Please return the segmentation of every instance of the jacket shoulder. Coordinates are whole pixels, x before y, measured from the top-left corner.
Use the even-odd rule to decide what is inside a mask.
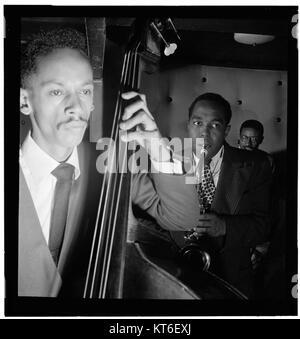
[[[238,160],[238,161],[247,162],[261,163],[268,162],[268,153],[265,152],[260,150],[252,151],[244,150],[234,147],[227,145],[225,148],[225,152],[229,153],[232,158]]]

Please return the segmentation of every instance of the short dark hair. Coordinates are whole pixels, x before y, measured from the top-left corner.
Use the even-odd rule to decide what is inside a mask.
[[[38,33],[33,35],[30,42],[27,45],[23,51],[21,57],[21,87],[24,88],[26,87],[26,82],[29,76],[35,72],[37,68],[37,62],[39,57],[48,55],[49,54],[56,49],[61,48],[69,48],[78,50],[82,55],[88,59],[86,47],[85,38],[83,34],[74,29],[70,28],[61,28],[48,31],[41,31]]]
[[[259,135],[262,137],[264,133],[264,128],[262,124],[259,121],[255,120],[247,120],[243,122],[240,128],[240,135],[242,131],[242,129],[247,128],[251,128],[256,130],[257,132],[258,130]]]
[[[232,114],[231,108],[229,102],[220,95],[215,93],[204,93],[199,96],[194,100],[189,108],[189,119],[190,119],[194,108],[197,103],[201,101],[208,101],[213,103],[217,105],[223,111],[226,124],[230,122]]]

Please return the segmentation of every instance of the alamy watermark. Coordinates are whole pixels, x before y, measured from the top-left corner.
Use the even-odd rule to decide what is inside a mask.
[[[102,153],[97,157],[96,166],[98,172],[103,174],[108,173],[130,173],[134,174],[141,173],[158,173],[160,172],[172,174],[184,174],[186,183],[189,184],[196,184],[200,182],[199,174],[202,170],[204,166],[204,159],[207,152],[204,146],[204,138],[183,138],[185,139],[175,138],[170,139],[164,138],[150,138],[147,144],[146,150],[134,141],[126,143],[119,137],[117,142],[110,138],[103,138],[98,140],[96,147]]]

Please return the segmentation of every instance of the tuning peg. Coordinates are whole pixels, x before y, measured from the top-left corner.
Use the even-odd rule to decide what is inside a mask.
[[[167,57],[168,56],[174,53],[177,48],[177,44],[175,43],[171,43],[169,44],[165,39],[161,33],[158,28],[154,23],[155,22],[151,22],[150,26],[152,27],[162,40],[164,43],[166,47],[165,46],[164,53]]]
[[[169,44],[165,47],[164,52],[165,55],[168,56],[174,53],[177,48],[177,44],[176,43],[173,43]]]

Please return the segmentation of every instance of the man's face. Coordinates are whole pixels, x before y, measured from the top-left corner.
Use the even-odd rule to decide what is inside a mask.
[[[208,101],[203,100],[197,103],[194,108],[189,121],[188,125],[188,129],[189,137],[193,138],[193,146],[195,149],[197,142],[196,138],[203,138],[205,147],[208,152],[207,157],[210,158],[214,156],[220,149],[223,144],[225,139],[229,132],[230,128],[227,124],[225,120],[223,111],[216,105]]]
[[[90,113],[93,108],[93,76],[91,67],[88,61],[81,55],[79,51],[66,48],[58,49],[47,55],[39,59],[36,72],[28,79],[28,84],[26,89],[21,91],[21,104],[25,94],[30,113],[29,111],[32,124],[32,137],[41,148],[55,158],[60,158],[69,155],[74,147],[78,145],[82,140],[86,128]]]
[[[259,146],[262,141],[262,139],[258,131],[252,128],[243,128],[240,134],[240,138],[239,143],[241,149],[244,149],[252,151],[253,150],[258,149]]]

